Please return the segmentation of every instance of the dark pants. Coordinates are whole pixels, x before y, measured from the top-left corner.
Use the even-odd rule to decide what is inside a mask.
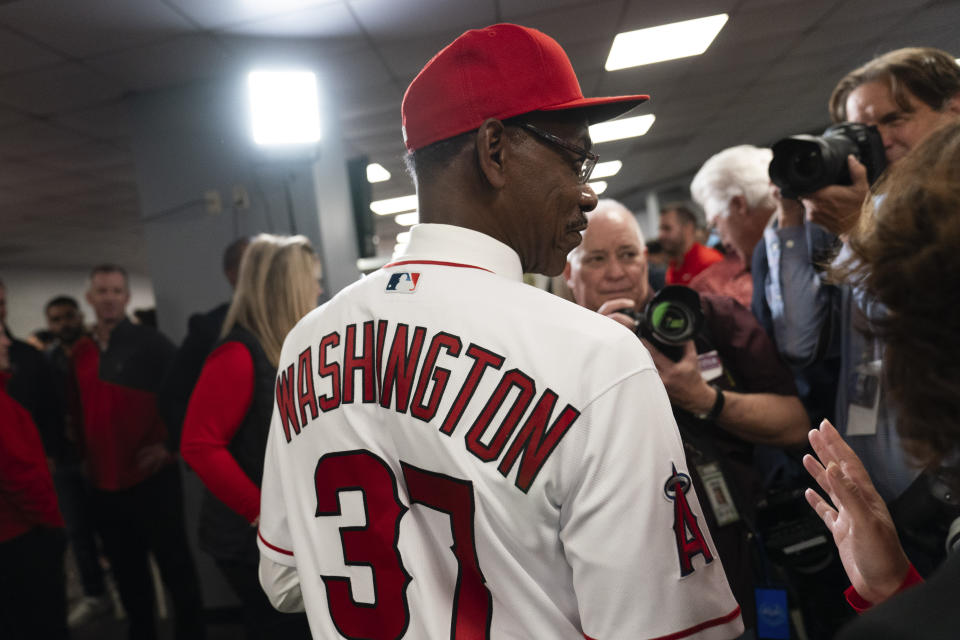
[[[217,559],[216,564],[242,602],[244,623],[246,640],[262,640],[311,639],[306,613],[285,614],[273,608],[259,583],[258,570],[256,566],[230,562]]]
[[[93,491],[93,499],[96,521],[129,621],[129,637],[133,640],[151,640],[157,637],[154,610],[155,594],[149,568],[148,552],[152,552],[173,603],[175,636],[179,640],[204,638],[200,587],[185,531],[180,472],[177,465],[168,465],[164,469],[132,488],[120,491]]]
[[[48,639],[64,639],[69,637],[66,624],[66,602],[64,564],[65,538],[63,530],[59,528],[37,527],[11,540],[0,542],[0,631],[1,636],[10,640],[41,638]]]
[[[80,576],[84,594],[91,597],[103,596],[106,592],[103,569],[100,564],[99,555],[95,535],[93,516],[91,512],[90,489],[77,464],[73,463],[58,464],[53,477],[59,504],[66,526],[67,540],[72,549]]]

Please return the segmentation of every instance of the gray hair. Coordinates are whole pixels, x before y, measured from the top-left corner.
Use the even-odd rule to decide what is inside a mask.
[[[724,150],[712,156],[704,163],[691,182],[690,190],[694,200],[704,209],[708,222],[725,211],[730,199],[738,195],[744,196],[749,208],[761,206],[774,207],[773,190],[768,173],[768,167],[772,157],[772,150],[765,148],[760,148],[750,145],[738,145]]]

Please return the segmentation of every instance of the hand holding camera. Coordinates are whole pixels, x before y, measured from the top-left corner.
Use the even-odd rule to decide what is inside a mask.
[[[792,136],[779,141],[772,146],[774,155],[769,168],[770,178],[786,199],[801,199],[806,209],[808,219],[837,235],[846,234],[856,226],[863,203],[869,192],[869,186],[877,180],[887,166],[883,141],[876,127],[855,123],[842,123],[828,128],[821,137],[805,135]]]

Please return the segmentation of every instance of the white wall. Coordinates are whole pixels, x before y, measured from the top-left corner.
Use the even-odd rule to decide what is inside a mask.
[[[85,269],[42,269],[15,267],[0,267],[0,279],[5,283],[7,303],[7,321],[10,331],[17,337],[23,339],[37,329],[46,328],[44,307],[50,299],[59,295],[70,295],[79,301],[86,323],[91,324],[94,319],[93,311],[85,299],[89,271]],[[151,308],[155,306],[153,287],[149,278],[141,274],[130,273],[131,299],[127,312],[131,314],[134,309]]]

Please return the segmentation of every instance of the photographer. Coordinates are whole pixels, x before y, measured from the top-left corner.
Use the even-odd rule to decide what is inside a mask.
[[[857,260],[840,268],[861,287],[885,305],[889,315],[874,329],[885,344],[884,374],[901,417],[897,426],[913,462],[931,468],[960,455],[960,337],[955,328],[960,309],[956,295],[956,280],[960,272],[960,143],[960,119],[955,119],[921,144],[879,186],[868,224],[850,240]],[[817,457],[808,456],[803,462],[832,504],[808,490],[808,500],[832,532],[851,582],[848,598],[860,611],[878,604],[843,632],[842,639],[956,639],[960,616],[955,605],[960,582],[960,546],[956,528],[952,529],[952,553],[941,569],[926,584],[915,586],[919,579],[909,565],[917,559],[902,549],[891,517],[857,457],[828,423],[809,434]],[[954,494],[960,488],[955,475],[948,484]],[[933,271],[942,277],[930,278]]]
[[[758,551],[754,537],[755,505],[760,485],[753,468],[753,443],[787,446],[802,445],[809,424],[789,373],[780,362],[770,340],[746,309],[728,297],[705,295],[700,299],[704,317],[703,330],[682,345],[682,355],[676,362],[645,340],[665,386],[678,424],[698,495],[704,498],[707,522],[748,627],[753,626],[754,587],[769,580],[756,560]],[[635,218],[623,205],[612,200],[601,200],[595,210],[587,214],[589,222],[581,244],[569,254],[564,276],[578,304],[612,318],[634,332],[639,323],[624,311],[641,313],[654,295],[648,284],[644,239]]]
[[[885,309],[849,285],[827,287],[817,267],[818,257],[811,255],[805,230],[803,209],[795,203],[785,208],[778,234],[780,253],[770,256],[771,272],[779,274],[767,294],[783,302],[772,310],[777,345],[785,359],[794,367],[804,367],[821,358],[832,332],[838,332],[841,364],[835,415],[838,430],[861,459],[880,495],[888,502],[902,539],[921,574],[927,574],[941,561],[945,512],[937,500],[931,477],[910,466],[902,452],[896,430],[897,414],[887,401],[881,374],[881,345],[856,330],[885,316]],[[936,127],[960,113],[960,68],[950,54],[931,48],[908,48],[886,53],[842,78],[830,98],[831,118],[876,126],[883,145],[887,163],[894,166]],[[831,185],[801,197],[807,218],[843,238],[858,226],[861,207],[868,193],[867,168],[852,157],[847,160],[852,185]],[[844,244],[839,260],[850,255]]]

